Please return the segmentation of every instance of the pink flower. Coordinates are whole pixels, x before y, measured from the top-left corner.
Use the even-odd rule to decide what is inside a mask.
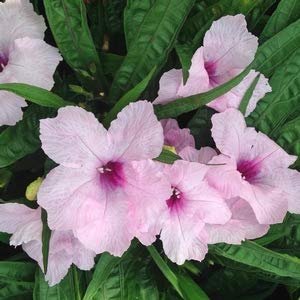
[[[38,86],[47,89],[51,89],[54,83],[53,76],[55,70],[61,58],[57,49],[47,44],[42,40],[44,36],[44,32],[46,28],[43,18],[35,14],[32,5],[28,0],[8,0],[4,3],[0,3],[0,83],[24,83]],[[26,106],[25,100],[18,96],[8,92],[0,91],[0,125],[15,125],[17,121],[21,120],[23,115],[22,108]]]
[[[163,243],[163,247],[166,254],[170,260],[179,264],[183,264],[185,260],[189,259],[202,260],[207,252],[208,234],[205,228],[206,224],[224,224],[230,219],[231,213],[221,196],[213,189],[208,185],[204,178],[208,168],[203,164],[178,160],[172,165],[165,166],[165,174],[173,190],[166,199],[166,204],[160,218],[161,233],[160,238]]]
[[[247,31],[247,24],[243,15],[237,15],[235,16],[225,16],[214,22],[209,30],[205,34],[203,47],[200,47],[193,56],[189,73],[189,77],[185,85],[183,84],[182,71],[173,69],[163,75],[160,81],[160,88],[157,97],[154,102],[156,104],[165,104],[178,98],[185,97],[204,92],[223,84],[239,74],[251,63],[254,58],[258,45],[257,38]],[[223,111],[231,107],[238,108],[244,94],[252,82],[259,73],[251,69],[251,71],[240,84],[224,95],[207,104],[218,111]],[[266,93],[271,91],[268,81],[261,73],[260,78],[252,96],[246,111],[247,116],[254,110],[257,103]]]
[[[231,211],[232,215],[230,219],[224,224],[206,224],[205,229],[208,235],[208,243],[211,244],[224,242],[231,244],[239,244],[246,239],[252,239],[260,237],[268,231],[269,226],[260,224],[258,222],[251,206],[243,199],[237,197],[225,200],[227,205]],[[210,164],[209,171],[208,173],[218,172],[220,168],[225,168],[221,165],[215,165],[210,161],[218,154],[215,150],[209,147],[204,147],[199,150],[191,147],[185,147],[179,154],[184,160],[203,163]],[[217,176],[213,176],[214,180],[217,179]],[[208,182],[210,184],[209,179]],[[226,194],[224,198],[226,198]]]
[[[178,122],[174,119],[165,119],[160,121],[163,127],[164,137],[164,144],[168,146],[173,146],[177,152],[181,151],[184,148],[188,146],[195,147],[195,141],[188,128],[185,128],[181,129],[178,124]]]
[[[252,208],[259,223],[262,224],[270,224],[282,222],[287,210],[294,213],[300,213],[300,208],[298,194],[300,183],[300,177],[299,172],[287,168],[295,162],[296,157],[288,154],[279,146],[264,134],[260,132],[256,132],[254,128],[247,128],[243,115],[238,110],[230,109],[222,113],[215,114],[212,118],[212,135],[217,147],[221,153],[210,161],[211,164],[221,164],[218,168],[211,169],[207,174],[207,178],[211,185],[221,191],[226,198],[240,197],[248,202]]]
[[[22,204],[10,203],[0,205],[0,231],[12,234],[10,241],[10,245],[17,246],[22,245],[23,250],[33,259],[37,261],[43,271],[42,238],[42,232],[41,209],[32,209]],[[52,286],[58,283],[64,278],[73,262],[78,268],[84,270],[89,270],[93,267],[95,254],[91,251],[84,248],[82,244],[74,237],[71,231],[53,231],[51,235],[49,247],[48,268],[45,277],[51,287]]]
[[[42,148],[48,156],[60,165],[50,172],[44,181],[38,193],[38,203],[47,210],[50,229],[65,230],[73,230],[75,236],[88,248],[98,253],[106,251],[119,256],[128,248],[133,237],[138,237],[143,243],[148,244],[153,242],[159,229],[154,223],[151,227],[148,223],[158,218],[165,199],[170,194],[170,187],[162,176],[162,165],[151,160],[161,153],[163,145],[163,132],[162,127],[154,114],[152,104],[146,101],[139,101],[128,106],[119,113],[117,119],[111,123],[109,130],[105,129],[92,114],[78,107],[68,107],[60,109],[56,118],[42,120],[40,128],[41,134]]]

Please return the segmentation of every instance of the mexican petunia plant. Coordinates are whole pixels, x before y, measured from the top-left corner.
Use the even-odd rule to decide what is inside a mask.
[[[132,0],[101,1],[97,0],[4,0],[0,5],[0,299],[124,300],[129,299],[159,300],[254,299],[298,299],[300,295],[300,116],[300,2],[291,0],[252,1],[232,0],[197,1],[193,0],[136,1]]]

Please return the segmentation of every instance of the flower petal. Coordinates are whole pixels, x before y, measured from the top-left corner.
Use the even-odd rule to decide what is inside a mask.
[[[7,52],[9,48],[13,41],[19,38],[27,37],[40,39],[44,39],[44,31],[46,30],[46,26],[42,16],[39,16],[34,12],[33,7],[29,0],[7,0],[3,3],[0,2],[0,34],[1,38],[0,43],[0,52]]]
[[[37,39],[33,39],[28,37],[15,40],[9,51],[9,60],[7,65],[4,70],[5,73],[9,73],[13,75],[16,82],[30,84],[50,90],[53,87],[54,83],[53,75],[58,65],[62,58],[59,54],[57,49],[47,44],[43,40]]]
[[[161,78],[159,82],[159,87],[158,96],[153,102],[153,104],[165,104],[170,102],[180,97],[177,95],[179,87],[182,81],[182,70],[180,69],[172,69],[169,71],[164,73]]]
[[[155,158],[161,153],[163,145],[163,130],[161,125],[154,113],[153,106],[150,102],[144,101],[137,101],[139,102],[129,104],[118,114],[117,119],[112,122],[109,131],[115,144],[115,148],[117,149],[118,153],[115,158],[117,160],[124,161],[148,159]]]
[[[192,147],[188,146],[187,146],[179,152],[179,156],[183,159],[192,162],[198,162],[204,164],[208,164],[211,160],[213,157],[217,155],[216,151],[213,148],[209,147],[203,147],[198,150]]]
[[[202,93],[208,90],[209,88],[209,76],[205,68],[205,64],[203,55],[204,49],[205,48],[201,47],[197,49],[197,50],[194,54],[191,62],[191,66],[189,70],[189,76],[187,81],[185,85],[183,85],[183,81],[181,84],[178,91],[178,95],[182,97],[186,97],[197,94]]]
[[[171,187],[169,183],[164,177],[162,172],[163,168],[161,164],[155,162],[150,160],[145,160],[143,161],[138,161],[126,164],[125,169],[127,183],[125,190],[128,198],[130,215],[129,218],[132,223],[132,227],[136,228],[137,231],[136,236],[143,244],[148,245],[154,242],[160,231],[160,217],[162,213],[167,207],[166,201],[172,193]]]
[[[8,92],[2,91],[0,91],[0,126],[5,125],[10,125],[12,126],[22,119],[23,114],[22,107],[26,107],[27,105],[24,99],[18,96]]]
[[[244,16],[240,14],[233,16],[225,16],[216,21],[214,21],[210,29],[206,32],[203,43],[204,45],[204,53],[205,63],[214,63],[214,76],[219,76],[233,69],[243,69],[249,65],[254,58],[258,45],[258,39],[247,30],[247,24]]]
[[[66,107],[58,110],[58,114],[56,118],[51,118],[40,120],[40,138],[42,142],[42,148],[49,157],[57,163],[67,166],[75,167],[79,167],[85,164],[94,164],[105,163],[112,155],[113,150],[106,130],[98,121],[92,113],[88,112],[81,108],[77,107]]]

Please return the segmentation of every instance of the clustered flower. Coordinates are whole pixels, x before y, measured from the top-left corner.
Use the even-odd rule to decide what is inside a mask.
[[[162,242],[164,251],[171,261],[181,265],[188,259],[203,260],[208,250],[208,245],[221,242],[239,244],[246,239],[254,239],[266,234],[271,224],[282,222],[287,212],[300,213],[299,189],[300,185],[300,173],[289,168],[297,158],[290,155],[264,134],[248,127],[241,112],[237,109],[245,92],[258,73],[253,70],[237,87],[208,105],[220,112],[212,116],[212,135],[217,149],[206,147],[196,150],[194,139],[187,128],[179,128],[177,121],[172,119],[158,121],[154,113],[153,106],[148,100],[132,103],[123,109],[106,130],[93,114],[81,108],[69,106],[58,110],[57,117],[40,120],[40,137],[43,150],[58,166],[49,172],[42,184],[37,195],[39,208],[33,209],[21,204],[9,203],[0,205],[0,230],[12,234],[10,244],[16,246],[20,245],[43,269],[41,208],[46,210],[51,233],[48,266],[46,278],[51,286],[58,283],[66,274],[72,263],[84,270],[93,268],[95,255],[106,251],[120,257],[129,247],[132,239],[137,238],[143,245],[150,245],[159,237]],[[154,102],[162,104],[211,89],[237,75],[253,60],[257,46],[257,39],[247,31],[245,19],[242,15],[224,17],[214,23],[204,37],[204,46],[198,49],[193,58],[187,83],[183,85],[182,70],[172,70],[162,75],[158,97]],[[1,37],[0,52],[1,64],[0,77],[12,72],[9,66],[14,47],[24,41],[23,36],[32,31],[40,38],[44,28],[40,17],[35,16],[26,1],[9,0],[0,5],[0,15],[4,9],[19,9],[29,21],[24,20],[25,29],[11,39]],[[270,88],[265,77],[261,75],[247,109],[247,116],[255,107],[257,102]],[[155,160],[166,145],[182,158],[169,165]],[[25,37],[26,42],[36,47],[36,52],[48,49],[55,54],[55,67],[60,58],[55,49],[49,47],[43,41]],[[50,63],[47,50],[46,57],[40,56],[34,63],[39,66],[40,78],[47,78],[54,73],[41,65]],[[1,107],[6,107],[4,103],[10,103],[15,96],[6,93],[0,95]],[[20,64],[27,61],[26,51],[20,48]],[[7,122],[2,118],[2,125],[16,122]],[[20,73],[12,69],[15,76]]]

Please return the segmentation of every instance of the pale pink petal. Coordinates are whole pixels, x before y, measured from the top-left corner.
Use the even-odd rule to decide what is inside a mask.
[[[73,252],[74,250],[73,257],[73,262],[79,269],[84,270],[90,270],[94,265],[94,259],[96,255],[93,251],[86,249],[75,237],[73,240]]]
[[[66,168],[61,165],[50,171],[40,187],[38,194],[38,204],[48,211],[48,224],[51,229],[66,230],[73,229],[77,220],[77,216],[80,206],[85,202],[88,197],[96,199],[96,200],[101,199],[102,192],[97,170],[89,170],[85,168],[71,169],[73,168]]]
[[[175,218],[170,219],[165,223],[161,232],[160,238],[163,243],[163,248],[165,253],[170,260],[180,265],[184,263],[187,260],[192,260],[190,259],[201,261],[203,260],[208,250],[207,245],[207,237],[206,233],[203,229],[204,225],[201,220],[187,215],[186,217],[179,216]]]
[[[180,69],[172,69],[169,71],[164,73],[161,78],[159,82],[159,87],[158,96],[153,102],[153,104],[165,104],[174,100],[180,97],[177,95],[181,82],[182,84],[182,70]]]
[[[23,114],[22,107],[26,107],[27,105],[24,99],[18,96],[8,92],[2,91],[0,91],[0,126],[5,125],[14,125],[19,121],[22,119]]]
[[[235,160],[227,156],[223,155],[219,155],[212,158],[210,162],[210,168],[206,175],[206,178],[210,186],[211,186],[217,190],[227,199],[234,197],[239,196],[242,186],[246,184],[241,175],[236,168],[236,164]]]
[[[246,128],[246,124],[243,116],[239,110],[233,109],[229,109],[224,112],[215,114],[212,117],[212,136],[215,142],[217,147],[220,151],[223,154],[237,158],[246,153],[251,152],[252,146],[255,142],[257,137],[257,132],[252,128]]]
[[[195,147],[195,142],[194,138],[191,134],[189,129],[185,128],[181,129],[178,124],[178,122],[174,119],[164,119],[160,121],[163,127],[164,135],[164,144],[166,145],[175,147],[176,151],[178,152],[182,150],[184,148],[188,146]]]
[[[161,152],[163,145],[163,131],[162,127],[154,113],[153,106],[150,102],[144,101],[137,101],[139,102],[129,104],[118,114],[117,119],[112,122],[109,130],[115,145],[116,151],[119,151],[115,158],[119,161],[139,160],[158,157]]]
[[[203,55],[204,49],[205,48],[201,47],[197,49],[197,50],[194,54],[192,59],[191,66],[189,70],[189,76],[187,81],[185,85],[183,85],[183,81],[181,84],[178,91],[178,95],[182,97],[186,97],[197,94],[205,92],[209,89],[209,76],[205,68],[205,63]]]
[[[252,82],[259,73],[253,70],[250,71],[250,72],[244,79],[240,84],[235,87],[230,91],[222,96],[219,97],[211,102],[206,106],[208,106],[220,112],[222,112],[229,108],[234,108],[238,109],[245,93],[250,86]],[[271,88],[268,83],[268,79],[264,77],[264,75],[260,73],[260,77],[254,90],[247,107],[246,111],[245,116],[248,116],[255,108],[258,101],[264,97],[266,93],[271,92]]]
[[[58,52],[58,49],[46,44],[43,40],[37,39],[26,38],[24,38],[15,40],[9,51],[9,58],[8,63],[3,72],[14,75],[15,82],[30,84],[50,90],[53,87],[54,83],[53,75],[58,65],[62,58]]]
[[[258,39],[249,32],[248,33],[245,17],[240,14],[233,16],[225,16],[214,22],[211,27],[206,33],[204,39],[204,57],[206,65],[209,70],[210,75],[219,76],[233,69],[243,69],[249,65],[254,58],[258,45]]]
[[[154,242],[160,231],[160,227],[159,222],[161,214],[167,207],[166,201],[172,192],[170,184],[163,175],[163,166],[160,164],[150,160],[146,160],[138,162],[133,162],[126,165],[125,170],[127,184],[125,190],[128,198],[130,215],[129,217],[133,227],[136,227],[137,231],[136,236],[143,244],[148,245]]]
[[[192,147],[188,146],[187,146],[179,152],[179,156],[183,159],[192,162],[198,162],[204,164],[208,164],[213,157],[217,155],[217,153],[213,148],[209,147],[203,147],[198,150]]]
[[[252,209],[248,203],[244,200],[240,198],[233,198],[227,201],[232,213],[232,218],[226,223],[222,225],[206,225],[206,229],[208,233],[209,239],[209,244],[222,243],[235,244],[239,244],[246,239],[254,239],[262,236],[268,232],[269,226],[265,225],[259,224]]]
[[[248,202],[253,209],[257,219],[260,224],[273,224],[282,222],[287,212],[288,208],[288,202],[286,198],[284,193],[279,189],[269,185],[260,183],[255,185],[248,185],[248,188],[241,188],[240,196]]]
[[[23,250],[27,253],[29,257],[36,261],[40,267],[42,271],[44,270],[43,263],[42,247],[42,243],[41,238],[38,240],[34,240],[27,243],[23,244],[22,245]]]
[[[72,241],[73,237],[71,231],[52,231],[49,246],[49,252],[47,274],[46,272],[45,278],[48,282],[49,286],[55,285],[61,281],[67,274],[69,269],[72,264],[73,254],[73,248]]]
[[[40,138],[42,142],[42,147],[45,152],[51,159],[60,164],[73,167],[79,167],[85,164],[95,164],[106,163],[111,156],[112,149],[106,129],[101,125],[92,113],[88,112],[81,108],[77,107],[66,107],[58,110],[58,114],[56,118],[44,119],[40,121]]]
[[[77,228],[74,232],[75,235],[85,247],[92,250],[97,253],[108,252],[115,256],[120,256],[129,248],[131,241],[134,237],[134,233],[130,225],[128,217],[128,206],[126,196],[120,188],[106,193],[106,197],[101,205],[92,201],[85,201],[79,211]]]
[[[45,38],[44,37],[44,32],[46,29],[45,23],[42,16],[39,16],[34,12],[33,7],[29,0],[7,0],[3,3],[0,2],[0,37],[1,35],[0,44],[0,52],[6,52],[15,39],[26,37],[41,39]]]
[[[22,204],[12,203],[8,203],[6,204],[0,204],[0,231],[9,233],[13,234],[10,241],[10,244],[15,246],[35,240],[40,238],[41,236],[42,225],[41,220],[41,209],[32,209]]]

